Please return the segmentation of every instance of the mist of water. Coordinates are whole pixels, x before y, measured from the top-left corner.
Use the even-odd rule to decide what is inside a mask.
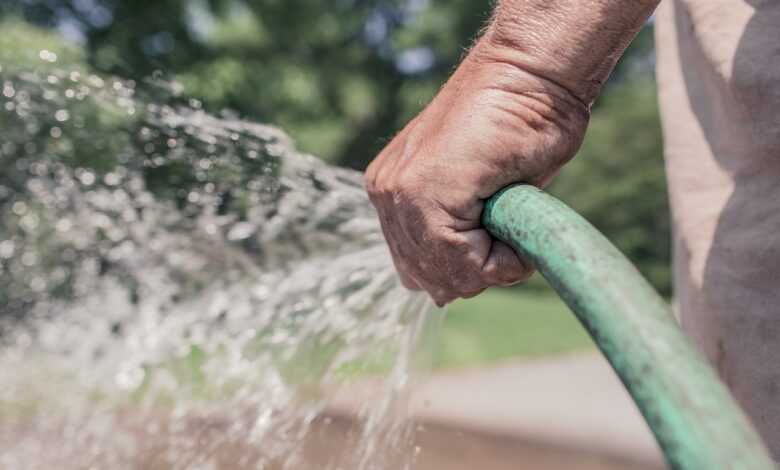
[[[175,84],[155,78],[139,84],[58,65],[53,53],[40,51],[40,68],[0,68],[0,341],[0,467],[11,469],[50,468],[138,468],[387,469],[386,450],[409,456],[410,426],[399,411],[412,373],[418,341],[434,315],[426,298],[405,291],[399,284],[358,173],[333,167],[297,151],[289,138],[278,129],[203,111],[198,101],[182,98]],[[365,370],[391,370],[380,393],[363,408],[350,453],[314,463],[303,458],[316,424],[327,418],[327,402],[351,378]]]

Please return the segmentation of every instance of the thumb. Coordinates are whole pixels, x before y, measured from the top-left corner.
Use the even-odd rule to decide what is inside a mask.
[[[535,270],[531,263],[521,258],[510,246],[503,242],[498,240],[493,240],[487,260],[483,267],[483,275],[492,285],[509,286],[528,280],[533,274]]]

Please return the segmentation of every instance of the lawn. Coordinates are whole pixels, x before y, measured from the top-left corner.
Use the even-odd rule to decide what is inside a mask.
[[[475,366],[513,358],[527,358],[593,349],[594,345],[585,331],[563,302],[550,290],[527,289],[521,288],[492,289],[474,299],[457,302],[450,306],[440,330],[434,363],[436,368],[447,368]]]

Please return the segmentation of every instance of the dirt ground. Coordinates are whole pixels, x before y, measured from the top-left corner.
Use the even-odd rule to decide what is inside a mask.
[[[52,426],[46,431],[36,430],[34,435],[22,425],[0,427],[0,467],[6,470],[115,470],[135,469],[140,470],[241,470],[250,469],[273,470],[355,470],[360,467],[353,459],[360,430],[348,419],[336,417],[321,418],[315,421],[302,444],[289,455],[270,456],[263,453],[262,440],[255,445],[227,438],[234,423],[212,418],[186,420],[186,428],[173,432],[162,422],[157,426],[129,417],[120,421],[128,426],[113,436],[119,441],[123,436],[134,435],[133,443],[111,442],[112,447],[120,450],[111,459],[99,453],[100,443],[69,438],[76,430],[61,426]],[[399,449],[382,449],[372,463],[382,462],[371,470],[658,470],[657,468],[602,455],[596,455],[498,436],[485,435],[433,425],[416,425],[412,444]],[[286,431],[292,436],[296,430],[291,428]],[[109,434],[103,438],[111,440],[113,435]]]

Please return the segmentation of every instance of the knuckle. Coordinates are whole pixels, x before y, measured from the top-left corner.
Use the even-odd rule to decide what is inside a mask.
[[[481,267],[481,261],[473,254],[474,247],[470,240],[455,234],[449,234],[445,233],[433,235],[449,252],[452,259],[458,262],[453,264],[459,268],[457,269],[472,271]]]
[[[380,193],[376,188],[370,188],[368,187],[366,188],[369,200],[375,208],[379,209],[380,207],[380,202],[381,198]]]
[[[472,248],[471,244],[465,239],[457,237],[449,237],[446,241],[448,246],[459,253],[469,252]],[[467,266],[470,267],[478,262],[470,257],[467,257],[463,259],[462,263]]]
[[[476,272],[472,271],[470,273],[453,277],[452,282],[453,291],[456,292],[458,297],[468,298],[467,296],[474,294],[476,292],[480,292],[488,287],[489,283],[485,282],[485,280],[478,276]]]
[[[384,180],[376,177],[375,179],[366,181],[365,185],[368,196],[373,205],[378,208],[389,205],[393,191],[392,186]]]
[[[497,278],[501,286],[507,286],[525,282],[529,280],[534,274],[534,270],[530,269],[521,269],[517,270],[513,269],[514,270],[508,270],[501,272],[499,272]]]
[[[400,190],[404,190],[419,189],[420,178],[416,172],[411,170],[407,170],[400,173],[396,179],[396,185]]]
[[[480,289],[475,291],[462,294],[460,298],[466,299],[470,299],[476,297],[486,290],[487,289]]]
[[[375,183],[377,179],[379,167],[381,162],[382,155],[380,154],[368,165],[364,174],[364,178],[367,185]]]
[[[376,207],[381,199],[382,192],[379,184],[377,180],[375,175],[366,174],[364,181],[364,186],[369,199]]]
[[[485,277],[490,278],[499,278],[505,275],[495,262],[488,262],[483,266],[482,270]]]
[[[364,187],[369,195],[376,193],[378,189],[376,178],[376,174],[371,174],[367,172],[364,177]]]
[[[422,193],[426,189],[420,177],[415,171],[407,170],[402,172],[395,177],[393,182],[389,185],[388,189],[393,198],[397,202],[409,202],[420,198]]]

